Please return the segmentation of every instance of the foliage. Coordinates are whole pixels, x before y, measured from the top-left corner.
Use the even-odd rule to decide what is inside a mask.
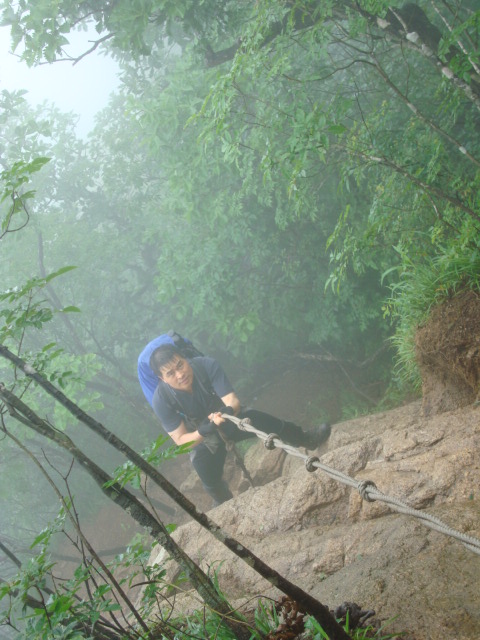
[[[29,107],[23,92],[1,93],[0,136],[2,143],[2,280],[0,341],[16,346],[31,363],[85,406],[115,422],[118,433],[132,434],[138,442],[159,431],[141,397],[135,375],[135,358],[148,340],[171,327],[183,332],[250,384],[263,363],[303,350],[326,348],[339,359],[366,360],[391,333],[399,356],[397,376],[416,381],[413,333],[435,303],[465,287],[478,287],[480,202],[478,7],[471,0],[449,4],[393,2],[366,0],[353,4],[313,0],[205,1],[179,0],[15,2],[2,1],[3,23],[11,26],[12,44],[29,64],[65,58],[71,29],[93,27],[99,35],[92,47],[110,46],[109,53],[122,59],[123,87],[105,110],[86,145],[74,136],[73,119],[47,106]],[[49,401],[37,400],[27,381],[22,388],[26,398],[61,429],[69,428],[68,418]],[[60,629],[75,604],[61,596],[43,607],[46,622],[54,615]],[[199,612],[185,632],[216,634],[217,621]],[[138,469],[129,463],[117,471],[117,480],[141,485]],[[105,591],[91,600],[96,606],[84,615],[96,616],[109,594]],[[357,415],[360,406],[342,398],[344,415]],[[20,387],[21,377],[5,372],[7,382]],[[148,456],[169,456],[154,447]],[[83,589],[82,573],[72,589]],[[378,366],[374,375],[383,380],[385,372]],[[45,579],[41,564],[34,570]]]
[[[351,630],[347,614],[347,619],[344,628],[347,633],[349,633],[352,640],[365,640],[369,639],[386,640],[400,638],[404,635],[402,632],[388,633],[384,631],[393,620],[386,621],[380,628],[376,629],[375,627],[368,625],[365,627],[358,627]],[[309,633],[308,638],[312,640],[328,640],[328,636],[323,629],[314,618],[308,617],[305,624],[305,628]]]
[[[3,5],[17,41],[21,37],[31,62],[46,54],[56,57],[71,26],[93,21],[100,36],[111,34],[123,52],[123,88],[102,115],[87,145],[74,137],[72,119],[49,107],[30,108],[22,92],[2,94],[1,132],[8,167],[48,157],[52,160],[29,177],[31,222],[3,248],[2,279],[11,290],[22,282],[37,284],[38,264],[43,265],[42,279],[72,263],[79,268],[42,285],[38,313],[23,300],[37,326],[43,312],[52,319],[38,331],[29,331],[22,345],[29,353],[42,353],[45,344],[62,345],[51,374],[74,384],[86,372],[89,381],[77,392],[81,403],[91,391],[91,407],[114,419],[120,433],[129,434],[133,419],[146,442],[158,429],[140,395],[134,367],[136,356],[150,338],[173,326],[195,340],[204,351],[219,358],[248,391],[261,364],[292,353],[325,347],[338,358],[365,360],[393,330],[383,317],[382,306],[403,270],[427,267],[443,246],[466,254],[478,231],[478,117],[471,97],[445,77],[412,45],[407,47],[401,31],[381,31],[371,17],[388,15],[388,2],[364,2],[347,12],[337,3],[263,1],[219,4],[212,0],[200,3],[79,3]],[[454,17],[442,15],[452,30],[424,3],[425,16],[444,36],[437,53],[446,61],[456,38],[463,43],[452,66],[460,64],[475,93],[477,10],[465,2]],[[82,314],[60,314],[53,310],[81,308]],[[358,408],[349,404],[345,411],[354,415]],[[70,353],[80,358],[75,366]]]
[[[7,339],[14,340],[19,340],[28,328],[41,329],[45,323],[50,321],[54,313],[45,300],[38,300],[38,293],[47,286],[49,282],[60,275],[76,267],[67,266],[43,278],[32,278],[20,286],[0,293],[0,301],[7,305],[0,313],[3,323],[0,327],[0,341],[3,342]],[[69,306],[58,311],[66,313],[79,310],[75,307]]]
[[[290,349],[328,343],[339,355],[354,348],[359,359],[374,351],[389,331],[382,318],[381,305],[395,271],[381,284],[380,277],[399,257],[390,250],[400,242],[413,261],[432,254],[441,238],[454,242],[466,216],[476,216],[475,116],[465,98],[443,82],[416,49],[402,51],[400,58],[390,54],[398,34],[372,35],[370,15],[386,15],[388,3],[366,3],[348,15],[326,3],[244,3],[241,9],[228,2],[208,29],[216,5],[212,2],[172,7],[164,2],[114,6],[60,4],[51,25],[43,6],[28,15],[24,7],[8,18],[21,31],[29,48],[40,56],[44,46],[27,39],[27,32],[43,37],[57,20],[66,35],[68,25],[91,17],[100,33],[114,33],[136,57],[124,70],[125,88],[99,125],[90,160],[99,178],[88,178],[89,190],[68,196],[77,212],[71,235],[73,247],[81,236],[82,269],[71,283],[77,295],[88,288],[88,296],[78,304],[88,319],[100,303],[106,311],[91,330],[85,323],[76,342],[107,345],[104,353],[125,371],[136,352],[123,326],[135,326],[137,351],[155,333],[173,325],[216,354],[230,352],[242,367],[279,353],[278,345]],[[220,51],[233,47],[221,70],[205,68],[198,51]],[[476,21],[459,12],[456,36],[472,35]],[[126,295],[132,302],[122,313],[123,328],[115,317],[116,300]],[[98,287],[81,275],[86,261],[97,274]],[[168,56],[163,40],[166,33],[182,47]],[[63,214],[53,216],[43,241],[48,243]],[[49,259],[61,264],[61,245],[49,247]],[[117,265],[114,278],[109,277],[104,265]],[[130,19],[132,39],[124,32]],[[438,55],[448,55],[446,43]],[[126,247],[139,246],[135,255]],[[101,222],[93,212],[102,210]],[[60,327],[62,338],[71,339]]]
[[[205,611],[201,609],[197,609],[191,615],[185,616],[172,620],[172,626],[177,630],[175,636],[179,640],[187,640],[192,637],[201,638],[216,638],[223,640],[235,640],[237,636],[231,631],[221,626],[221,620],[219,616],[211,611]],[[252,632],[252,639],[259,638],[258,634]]]
[[[88,25],[93,26],[99,37],[95,47],[110,39],[117,50],[129,52],[136,56],[147,55],[152,51],[152,41],[163,39],[167,42],[183,46],[191,40],[195,40],[201,50],[208,44],[207,52],[221,38],[228,38],[228,28],[231,20],[245,16],[245,10],[235,0],[228,0],[219,7],[217,0],[204,0],[198,3],[191,0],[122,0],[112,5],[108,0],[75,2],[62,0],[54,5],[32,4],[25,2],[15,3],[5,0],[2,4],[2,23],[11,26],[12,46],[14,51],[21,42],[24,47],[22,56],[29,65],[37,63],[43,59],[49,62],[67,58],[68,34],[80,25],[84,28]]]
[[[0,235],[0,240],[8,233],[12,233],[21,229],[28,223],[29,216],[26,201],[34,197],[34,190],[25,191],[23,187],[29,182],[32,174],[40,170],[50,159],[39,157],[30,162],[18,161],[8,169],[3,170],[0,174],[0,179],[4,185],[0,200],[0,205],[4,206],[8,200],[7,212],[3,217],[1,224]],[[16,220],[21,217],[24,218],[19,222]]]
[[[188,443],[183,445],[164,447],[169,440],[168,436],[161,435],[148,447],[141,452],[142,457],[150,464],[157,467],[163,461],[170,460],[189,451],[191,447]],[[121,466],[114,469],[112,480],[105,484],[106,487],[116,484],[123,486],[130,482],[134,488],[141,489],[141,482],[142,478],[140,469],[129,460]]]
[[[265,636],[270,632],[277,629],[280,620],[276,608],[272,602],[268,603],[261,598],[258,602],[254,612],[254,617],[256,628]]]
[[[446,246],[435,256],[421,265],[415,265],[411,261],[404,259],[399,281],[391,287],[392,294],[385,306],[385,312],[396,324],[396,330],[392,339],[397,351],[397,373],[403,382],[419,388],[421,383],[415,357],[415,330],[426,321],[432,307],[468,288],[480,291],[480,253],[478,245],[454,246]]]
[[[86,637],[102,638],[109,628],[113,638],[123,639],[139,637],[131,624],[124,629],[108,616],[121,610],[115,587],[95,559],[88,561],[84,555],[84,562],[73,570],[69,579],[59,580],[55,573],[56,569],[48,551],[54,537],[65,530],[66,509],[74,511],[72,504],[67,502],[53,523],[49,524],[33,542],[32,547],[40,548],[35,556],[23,565],[19,573],[0,588],[0,598],[9,602],[8,607],[3,615],[2,624],[17,630],[16,639],[26,638],[38,640],[57,638],[65,640],[75,640]],[[129,578],[131,586],[138,575],[146,576],[152,584],[158,582],[163,574],[163,569],[158,567],[147,572],[145,566],[152,549],[151,543],[146,547],[146,541],[138,537],[126,549],[121,560],[123,566],[129,568]],[[121,558],[117,558],[106,566],[112,570],[119,566]],[[126,583],[128,578],[122,578],[118,585]]]

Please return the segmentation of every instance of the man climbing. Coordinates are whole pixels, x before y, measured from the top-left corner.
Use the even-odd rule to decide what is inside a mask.
[[[233,497],[228,485],[223,478],[226,449],[223,437],[236,442],[256,436],[251,433],[240,430],[231,422],[221,416],[226,413],[241,418],[249,418],[254,426],[267,433],[276,433],[283,440],[291,445],[314,449],[330,437],[330,425],[323,424],[313,430],[306,432],[296,425],[259,411],[250,409],[242,410],[239,400],[222,368],[213,358],[202,356],[187,360],[175,346],[167,344],[155,349],[151,355],[149,363],[150,369],[158,376],[159,382],[152,399],[153,410],[170,436],[177,445],[192,443],[190,459],[206,491],[213,499],[214,507]]]

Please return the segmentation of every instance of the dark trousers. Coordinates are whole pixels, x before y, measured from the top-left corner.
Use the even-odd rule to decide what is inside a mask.
[[[223,472],[227,452],[223,439],[219,438],[218,447],[213,454],[203,442],[196,446],[190,454],[192,464],[200,479],[206,492],[211,496],[216,504],[220,504],[233,497],[227,484],[223,479]],[[263,412],[251,409],[246,409],[238,414],[238,418],[249,418],[253,426],[266,433],[274,433],[293,444],[296,439],[301,437],[302,431],[300,427]],[[256,437],[255,434],[238,429],[232,422],[225,420],[222,426],[222,430],[226,438],[232,441],[237,442]]]

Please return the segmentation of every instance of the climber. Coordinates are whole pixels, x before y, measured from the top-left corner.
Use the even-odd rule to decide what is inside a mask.
[[[267,433],[275,433],[283,440],[291,445],[314,449],[330,437],[330,427],[327,423],[309,431],[304,431],[297,425],[253,409],[242,409],[238,398],[221,366],[211,357],[201,356],[187,360],[174,345],[163,345],[153,351],[149,361],[150,369],[159,377],[159,383],[153,397],[152,406],[163,427],[177,445],[192,443],[190,459],[207,493],[213,498],[214,507],[233,497],[228,485],[222,477],[226,455],[225,443],[219,433],[219,427],[224,437],[235,442],[254,437],[254,434],[240,430],[231,422],[222,417],[222,413],[250,419],[253,425]]]

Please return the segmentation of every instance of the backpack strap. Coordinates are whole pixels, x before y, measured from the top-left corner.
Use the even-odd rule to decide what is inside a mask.
[[[210,396],[213,396],[221,400],[214,390],[212,383],[204,367],[200,363],[193,361],[189,361],[191,367],[192,367],[195,376],[203,393]]]

